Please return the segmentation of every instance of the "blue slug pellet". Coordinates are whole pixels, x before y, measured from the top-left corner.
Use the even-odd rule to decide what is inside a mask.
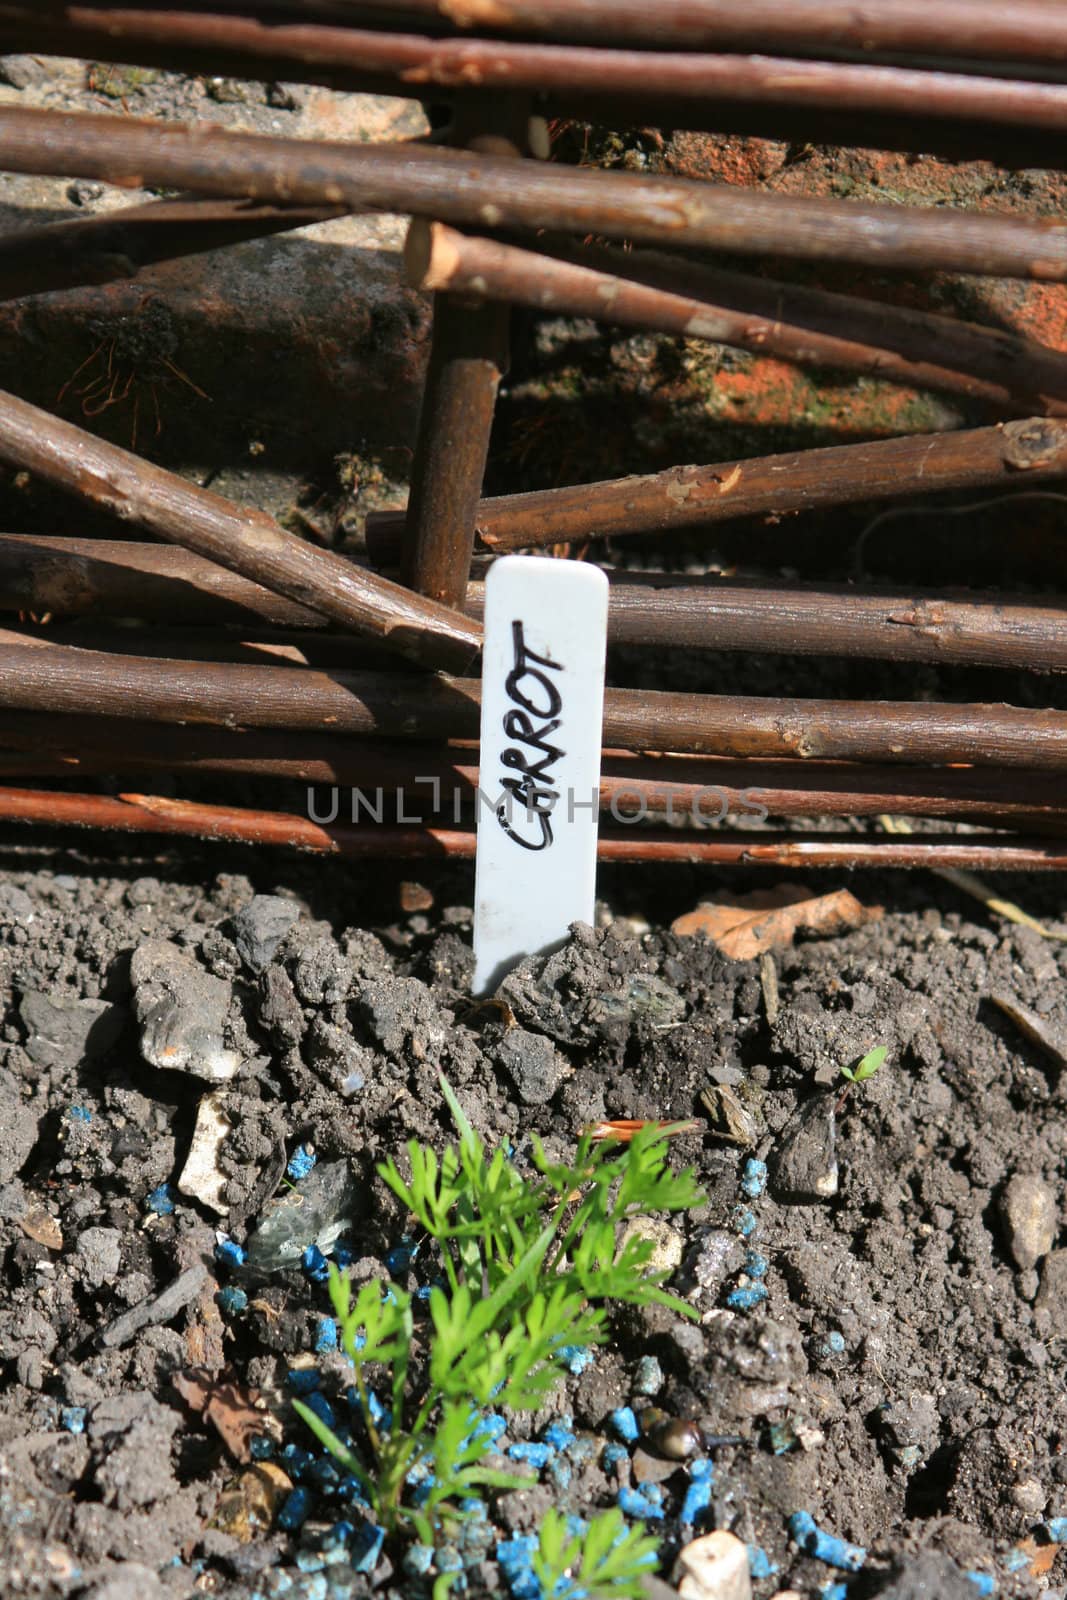
[[[742,1172],[741,1185],[742,1192],[749,1198],[758,1198],[764,1191],[766,1184],[768,1172],[766,1163],[754,1157],[750,1157],[746,1161]]]
[[[314,1281],[326,1282],[329,1275],[329,1265],[321,1249],[316,1244],[311,1244],[304,1250],[301,1260],[303,1269],[306,1275]]]
[[[768,1298],[768,1291],[763,1284],[757,1283],[752,1285],[738,1287],[729,1292],[726,1298],[726,1307],[735,1310],[751,1310]]]
[[[290,1369],[286,1375],[286,1384],[293,1393],[300,1396],[306,1396],[319,1388],[321,1381],[321,1375],[316,1367]]]
[[[663,1506],[653,1498],[651,1491],[660,1485],[646,1485],[643,1493],[635,1489],[624,1486],[619,1488],[616,1498],[618,1506],[625,1516],[646,1520],[662,1520],[664,1516]]]
[[[754,1579],[759,1580],[771,1577],[778,1571],[778,1566],[771,1559],[763,1548],[749,1543],[747,1550],[750,1576]]]
[[[990,1574],[975,1570],[965,1572],[965,1576],[971,1584],[975,1587],[977,1594],[985,1599],[994,1594],[996,1587],[996,1579]]]
[[[352,1536],[350,1551],[350,1562],[356,1572],[371,1573],[377,1565],[385,1537],[384,1530],[366,1521]]]
[[[324,1395],[316,1389],[306,1395],[304,1403],[307,1407],[325,1426],[335,1431],[337,1424],[334,1409]]]
[[[545,1443],[527,1442],[519,1442],[508,1446],[507,1455],[512,1459],[518,1462],[529,1465],[539,1470],[545,1467],[553,1453],[552,1448]]]
[[[679,1515],[679,1521],[684,1526],[692,1527],[700,1516],[710,1506],[712,1490],[712,1477],[710,1473],[690,1480]]]
[[[611,1423],[620,1439],[627,1443],[635,1443],[639,1436],[639,1429],[635,1414],[632,1408],[628,1406],[618,1408],[611,1412]]]
[[[172,1187],[166,1183],[161,1183],[146,1197],[145,1206],[150,1213],[162,1216],[174,1214],[176,1204]]]
[[[312,1506],[312,1496],[310,1491],[303,1487],[296,1487],[288,1493],[277,1518],[277,1523],[284,1531],[293,1532],[299,1529],[310,1513]]]
[[[858,1572],[865,1562],[867,1553],[864,1548],[852,1545],[838,1537],[819,1529],[810,1513],[798,1510],[789,1519],[789,1529],[797,1544],[810,1556],[827,1564],[849,1572]]]
[[[316,1353],[321,1354],[331,1353],[338,1348],[338,1328],[336,1320],[331,1317],[320,1317],[317,1322],[314,1343],[314,1349]]]
[[[297,1148],[290,1157],[287,1167],[287,1175],[290,1180],[298,1181],[306,1177],[312,1170],[316,1163],[317,1158],[314,1152],[305,1145]]]

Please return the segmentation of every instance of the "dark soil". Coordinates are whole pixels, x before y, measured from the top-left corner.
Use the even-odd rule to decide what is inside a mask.
[[[495,1505],[493,1539],[533,1529],[549,1503],[587,1515],[658,1467],[643,1441],[630,1463],[599,1464],[617,1406],[647,1403],[743,1442],[718,1449],[708,1526],[729,1527],[777,1569],[753,1585],[758,1597],[792,1585],[811,1595],[843,1575],[797,1551],[786,1522],[798,1510],[871,1553],[852,1594],[923,1592],[882,1586],[894,1564],[921,1550],[996,1576],[1001,1595],[1037,1594],[1044,1521],[1067,1508],[1063,1370],[1067,1253],[1054,1248],[1063,1195],[1065,1077],[988,999],[1006,993],[1067,1033],[1067,945],[988,917],[931,877],[860,880],[860,894],[886,902],[886,917],[859,931],[776,954],[777,1017],[765,962],[728,962],[705,940],[674,936],[665,925],[699,897],[692,873],[630,874],[605,883],[597,931],[580,929],[566,951],[508,980],[510,1013],[469,1006],[469,880],[453,871],[422,875],[430,908],[405,914],[394,875],[274,860],[255,884],[209,851],[175,852],[131,864],[106,846],[47,865],[12,847],[0,883],[2,1270],[0,1440],[0,1591],[4,1596],[289,1595],[419,1592],[392,1549],[371,1576],[297,1568],[298,1538],[220,1518],[220,1497],[242,1470],[172,1387],[173,1374],[195,1368],[255,1386],[290,1441],[311,1442],[289,1409],[285,1373],[314,1347],[326,1289],[298,1269],[236,1274],[215,1260],[217,1229],[243,1242],[278,1190],[285,1158],[306,1142],[324,1163],[346,1159],[357,1181],[351,1224],[357,1275],[380,1273],[406,1222],[373,1175],[374,1163],[412,1136],[441,1146],[448,1134],[435,1079],[443,1070],[484,1138],[517,1145],[535,1130],[563,1154],[583,1124],[606,1117],[703,1118],[701,1089],[751,1085],[766,1132],[750,1151],[703,1131],[675,1140],[676,1163],[695,1165],[709,1198],[701,1211],[656,1228],[676,1286],[701,1312],[695,1326],[659,1308],[616,1318],[614,1342],[568,1382],[556,1408],[598,1442],[587,1460]],[[216,1092],[231,1128],[221,1153],[225,1215],[179,1193],[171,1215],[154,1214],[147,1197],[181,1178],[199,1100]],[[826,1167],[825,1126],[846,1064],[882,1042],[888,1063],[836,1116],[837,1193],[823,1199],[797,1193],[796,1163]],[[686,1466],[658,1463],[665,1477],[665,1551],[676,1545]],[[1006,885],[1031,910],[1054,918],[1061,902],[1054,880]],[[150,1302],[185,1273],[193,1287],[162,1322]],[[744,1163],[755,1154],[771,1166],[765,1193],[743,1193]],[[769,1296],[749,1309],[728,1309],[731,1292],[764,1281]],[[501,1582],[493,1561],[468,1573],[474,1593]],[[1035,1222],[1034,1180],[1049,1187],[1053,1219]],[[513,1423],[508,1438],[538,1437],[548,1417]],[[321,1499],[308,1527],[334,1523],[339,1507]],[[321,1357],[325,1391],[338,1388],[337,1357]],[[162,1033],[186,1066],[160,1069]],[[219,1085],[200,1075],[237,1060],[237,1074]],[[1006,1219],[1005,1187],[1031,1179]],[[223,1285],[244,1286],[248,1307],[235,1311]]]

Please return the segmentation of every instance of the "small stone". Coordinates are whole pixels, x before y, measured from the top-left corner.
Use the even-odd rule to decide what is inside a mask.
[[[640,1019],[647,1019],[655,1026],[668,1027],[685,1019],[687,1007],[686,1002],[673,986],[658,977],[641,973],[630,975],[620,991],[598,995],[599,1006],[606,1018],[630,1022]]]
[[[104,185],[93,181],[76,180],[68,184],[65,193],[68,200],[74,205],[81,207],[100,199],[104,192]],[[76,880],[70,879],[68,875],[58,875],[54,881],[57,887],[72,889],[77,887]]]
[[[1036,1266],[1051,1250],[1057,1231],[1057,1207],[1052,1190],[1041,1178],[1031,1174],[1018,1174],[1009,1181],[1000,1198],[999,1208],[1009,1247],[1019,1268],[1026,1271]]]
[[[97,1289],[113,1281],[118,1275],[121,1265],[121,1234],[118,1229],[102,1227],[92,1227],[83,1231],[76,1242],[75,1251],[75,1261],[81,1280],[93,1289]]]
[[[639,1484],[663,1482],[678,1471],[678,1462],[654,1456],[642,1448],[638,1447],[631,1458],[631,1468],[634,1481]]]
[[[205,89],[210,98],[221,104],[244,104],[248,98],[247,86],[239,80],[226,77],[210,77],[205,80]]]
[[[934,1394],[915,1388],[909,1392],[907,1398],[899,1397],[888,1403],[880,1413],[879,1425],[890,1448],[902,1459],[905,1451],[916,1451],[916,1460],[925,1460],[933,1453],[941,1439],[941,1420]]]
[[[1060,1326],[1064,1325],[1064,1321],[1067,1317],[1067,1249],[1058,1249],[1050,1252],[1046,1257],[1042,1271],[1040,1287],[1035,1302],[1036,1310],[1050,1313]]]
[[[676,1562],[674,1577],[681,1600],[751,1600],[751,1580],[746,1546],[734,1535],[724,1530],[717,1530],[693,1541],[682,1549]]]
[[[19,1219],[21,1229],[29,1238],[51,1250],[58,1251],[63,1249],[63,1236],[58,1220],[40,1204],[30,1207]]]
[[[682,1365],[682,1370],[697,1368],[705,1361],[707,1353],[707,1340],[705,1334],[691,1322],[678,1319],[677,1324],[671,1328],[667,1335],[669,1343]]]
[[[261,999],[259,1009],[259,1020],[277,1042],[284,1046],[297,1044],[306,1030],[303,1012],[294,990],[292,982],[283,966],[277,964],[268,967],[261,977]]]
[[[495,1050],[494,1058],[509,1076],[521,1101],[528,1105],[540,1105],[550,1100],[569,1071],[569,1065],[549,1038],[520,1028],[513,1028],[508,1031]]]
[[[15,1366],[16,1381],[28,1389],[39,1390],[43,1388],[45,1354],[39,1347],[29,1347],[21,1352],[16,1359]]]
[[[242,1062],[239,1053],[225,1047],[223,1034],[233,992],[228,983],[204,971],[190,955],[166,940],[150,940],[137,947],[131,961],[135,1016],[141,1027],[141,1052],[148,1064],[164,1069],[185,1071],[213,1082],[225,1081],[233,1076]]]
[[[411,913],[431,910],[434,904],[434,896],[431,890],[417,882],[411,881],[405,881],[400,884],[399,891],[399,901],[402,912]]]
[[[27,990],[21,996],[18,1013],[27,1032],[25,1050],[31,1060],[42,1066],[78,1066],[82,1061],[102,1056],[117,1040],[127,1019],[124,1008],[96,999],[80,999],[72,996],[50,995]]]
[[[348,1029],[339,1027],[317,1015],[309,1029],[303,1050],[308,1064],[320,1076],[343,1094],[350,1095],[365,1085],[373,1076],[376,1063],[374,1052],[354,1040]]]
[[[836,1156],[836,1121],[832,1096],[817,1095],[802,1104],[786,1124],[774,1155],[772,1181],[776,1197],[782,1200],[800,1202],[832,1198],[838,1192],[838,1166]]]
[[[20,887],[10,882],[0,882],[0,925],[29,927],[35,919],[36,914],[31,896]]]
[[[183,1194],[199,1200],[220,1215],[226,1215],[229,1208],[222,1196],[229,1178],[220,1168],[220,1153],[232,1126],[226,1113],[223,1092],[216,1091],[203,1097],[200,1102],[187,1160],[178,1181],[178,1189]]]
[[[624,1244],[632,1238],[638,1238],[650,1241],[653,1248],[644,1269],[645,1273],[671,1272],[680,1265],[684,1251],[684,1242],[680,1233],[666,1221],[658,1218],[639,1216],[632,1219],[623,1230],[621,1243]]]
[[[299,1265],[306,1250],[312,1247],[323,1253],[329,1250],[352,1220],[356,1204],[356,1189],[348,1163],[342,1160],[335,1162],[319,1162],[302,1182],[271,1205],[247,1244],[247,1263],[254,1270],[269,1272]]]
[[[700,1099],[707,1112],[713,1132],[719,1137],[744,1147],[752,1147],[758,1143],[766,1128],[758,1089],[742,1080],[736,1087],[721,1083],[709,1085],[701,1091]]]
[[[1048,1502],[1048,1494],[1040,1482],[1033,1478],[1026,1478],[1015,1483],[1010,1492],[1011,1501],[1019,1510],[1030,1516],[1037,1517],[1043,1513]]]
[[[710,1228],[703,1231],[686,1257],[684,1270],[686,1278],[690,1279],[701,1289],[715,1295],[726,1280],[742,1269],[745,1253],[744,1246],[736,1234],[722,1229]]]
[[[258,895],[232,918],[232,935],[234,943],[245,965],[254,973],[259,974],[268,967],[282,941],[299,919],[300,909],[298,904],[288,898],[272,895]]]
[[[642,1395],[653,1396],[657,1395],[664,1384],[664,1373],[657,1356],[645,1354],[639,1361],[635,1374],[634,1384],[635,1392]]]

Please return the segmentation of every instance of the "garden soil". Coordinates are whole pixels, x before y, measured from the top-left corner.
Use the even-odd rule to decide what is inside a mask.
[[[787,1520],[798,1510],[871,1554],[851,1593],[914,1593],[915,1557],[945,1557],[937,1593],[976,1592],[959,1571],[996,1573],[1000,1594],[1033,1595],[1059,1576],[1043,1524],[1067,1509],[1067,1431],[1063,1379],[1067,1260],[1061,1241],[1067,1078],[1052,1054],[1026,1038],[990,998],[1001,995],[1041,1016],[1050,1039],[1067,1034],[1067,944],[997,919],[928,874],[853,878],[852,887],[885,914],[858,930],[738,962],[668,925],[710,889],[691,868],[608,874],[595,928],[508,978],[500,1005],[471,1005],[469,874],[439,867],[400,887],[394,873],[280,858],[220,871],[220,853],[199,846],[146,857],[66,845],[55,854],[12,844],[2,855],[0,1220],[4,1295],[0,1319],[0,1594],[50,1597],[276,1593],[277,1568],[305,1587],[296,1537],[222,1516],[244,1471],[173,1382],[191,1370],[258,1391],[266,1433],[310,1443],[290,1408],[286,1371],[306,1364],[328,1304],[324,1286],[296,1267],[238,1272],[216,1259],[219,1234],[242,1243],[292,1188],[281,1182],[286,1160],[303,1145],[352,1173],[345,1219],[358,1277],[377,1275],[410,1226],[374,1172],[411,1137],[442,1147],[450,1131],[436,1082],[443,1071],[482,1137],[527,1159],[534,1131],[562,1158],[588,1123],[615,1117],[697,1122],[672,1141],[673,1163],[696,1168],[707,1202],[653,1229],[657,1250],[698,1321],[658,1307],[614,1316],[611,1342],[566,1383],[552,1407],[598,1443],[572,1473],[499,1498],[492,1512],[500,1539],[535,1528],[550,1503],[582,1515],[614,1503],[620,1487],[663,1479],[665,1549],[676,1548],[688,1467],[657,1452],[654,1427],[626,1460],[600,1465],[618,1407],[655,1408],[719,1437],[707,1525],[725,1526],[766,1556],[757,1596],[791,1585],[810,1595],[841,1575],[797,1550]],[[177,1193],[169,1215],[150,1208],[160,1185],[179,1182],[202,1099],[211,1094],[228,1125],[214,1205]],[[749,1111],[748,1148],[719,1137],[701,1091],[728,1091]],[[882,1043],[886,1064],[837,1110],[841,1068]],[[419,1593],[420,1583],[393,1570],[396,1551],[350,1592]],[[1054,920],[1056,881],[1028,878],[1004,889]],[[468,1574],[475,1593],[501,1583],[490,1558]],[[327,1392],[344,1386],[337,1356],[318,1358]],[[737,1310],[727,1300],[758,1283],[768,1298]],[[513,1423],[508,1439],[540,1436],[542,1417]],[[225,1286],[244,1286],[245,1308],[226,1310]],[[768,1161],[768,1185],[753,1180],[752,1157]]]

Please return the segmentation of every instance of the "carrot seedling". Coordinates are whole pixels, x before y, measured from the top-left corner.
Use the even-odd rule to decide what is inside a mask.
[[[355,1296],[348,1278],[331,1267],[329,1285],[341,1347],[352,1366],[363,1433],[358,1445],[345,1442],[306,1403],[293,1401],[304,1422],[360,1485],[385,1532],[408,1529],[429,1546],[487,1490],[513,1489],[525,1481],[489,1462],[498,1434],[486,1424],[485,1410],[537,1411],[566,1374],[566,1351],[606,1341],[607,1301],[636,1305],[661,1304],[693,1318],[695,1311],[663,1288],[666,1273],[648,1270],[653,1241],[625,1233],[623,1225],[634,1216],[688,1209],[703,1199],[690,1169],[678,1174],[667,1165],[668,1129],[652,1123],[638,1130],[627,1144],[581,1136],[571,1161],[552,1162],[535,1138],[531,1173],[521,1168],[503,1147],[490,1152],[468,1121],[447,1082],[441,1084],[460,1138],[440,1155],[413,1140],[407,1146],[410,1177],[390,1157],[377,1172],[436,1246],[439,1280],[429,1288],[429,1322],[415,1320],[415,1297],[399,1285],[379,1281],[362,1284]],[[598,1541],[583,1544],[580,1566],[603,1564]],[[629,1593],[605,1580],[602,1593]],[[557,1553],[553,1544],[542,1555],[547,1562]],[[388,1407],[377,1397],[387,1388]]]
[[[835,1112],[841,1110],[853,1088],[866,1082],[875,1076],[884,1063],[887,1055],[887,1047],[883,1045],[874,1048],[862,1057],[854,1068],[846,1065],[839,1067],[840,1074],[846,1081],[835,1107]]]

